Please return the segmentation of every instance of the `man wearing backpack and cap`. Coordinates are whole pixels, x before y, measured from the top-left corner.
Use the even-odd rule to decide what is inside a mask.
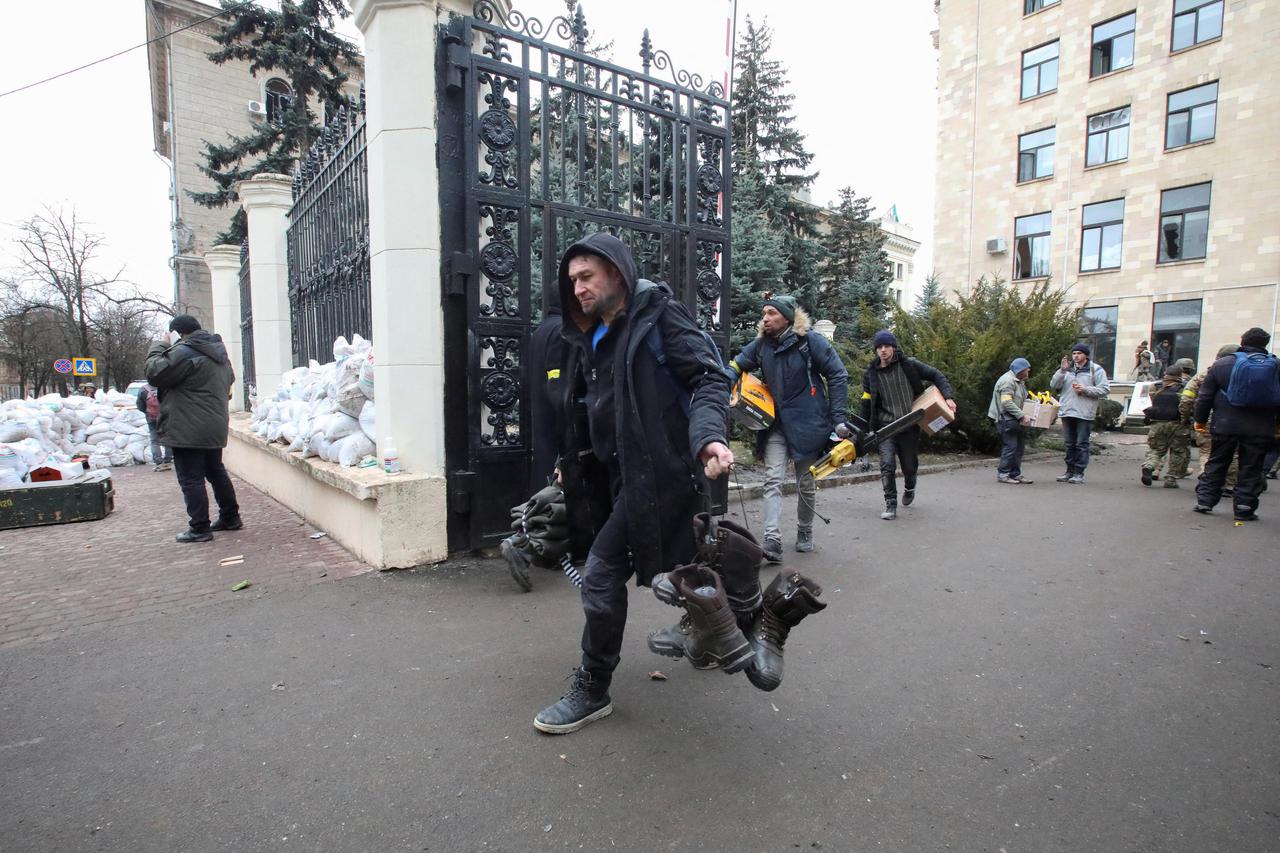
[[[1050,380],[1050,389],[1058,393],[1060,403],[1059,416],[1063,425],[1066,470],[1056,478],[1057,482],[1084,484],[1084,473],[1089,461],[1091,431],[1099,401],[1109,394],[1109,382],[1103,368],[1090,360],[1091,352],[1087,344],[1080,342],[1072,347],[1069,357],[1064,358],[1059,369]]]
[[[776,405],[776,422],[760,438],[767,473],[763,493],[764,513],[763,550],[770,563],[781,563],[782,551],[779,523],[782,503],[782,486],[788,460],[793,460],[798,494],[796,552],[808,552],[814,549],[812,526],[815,513],[815,479],[808,469],[826,450],[831,432],[847,438],[847,371],[831,344],[820,334],[811,330],[809,317],[792,296],[765,294],[758,334],[729,364],[738,375],[760,369]]]
[[[896,336],[887,329],[877,333],[873,340],[876,356],[864,373],[862,388],[863,418],[876,430],[909,413],[915,400],[925,391],[925,380],[936,386],[953,413],[956,409],[952,387],[941,371],[915,358],[906,357],[898,347]],[[882,441],[879,446],[881,477],[886,507],[880,517],[885,520],[896,520],[898,499],[895,471],[900,460],[904,478],[903,505],[908,507],[914,502],[918,468],[919,426],[915,425]]]
[[[1211,430],[1212,449],[1197,486],[1196,512],[1209,514],[1219,501],[1230,463],[1238,456],[1239,466],[1237,481],[1233,494],[1234,516],[1237,521],[1257,520],[1258,499],[1264,485],[1264,460],[1280,429],[1280,360],[1266,351],[1271,336],[1263,329],[1255,327],[1245,332],[1235,353],[1217,360],[1208,370],[1197,395],[1194,414],[1195,430],[1200,433]]]

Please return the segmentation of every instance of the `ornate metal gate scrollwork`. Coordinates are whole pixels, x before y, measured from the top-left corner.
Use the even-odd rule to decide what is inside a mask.
[[[471,16],[453,18],[440,32],[438,122],[445,299],[446,457],[450,480],[449,542],[454,552],[492,545],[508,533],[509,507],[527,498],[531,425],[527,400],[533,372],[546,366],[527,364],[528,336],[544,314],[544,285],[554,288],[559,257],[572,242],[597,229],[615,233],[632,248],[642,277],[667,282],[724,349],[729,299],[729,209],[728,106],[722,84],[678,68],[644,33],[639,45],[640,70],[629,69],[593,56],[584,11],[542,22],[488,0],[477,0]]]

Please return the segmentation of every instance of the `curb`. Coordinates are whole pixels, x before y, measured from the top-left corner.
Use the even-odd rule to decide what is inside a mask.
[[[877,463],[873,463],[873,470],[865,472],[830,476],[818,482],[818,490],[869,482],[879,482],[880,476]],[[992,457],[955,462],[934,464],[919,467],[918,475],[924,475],[968,468],[996,466],[999,462],[999,457]],[[743,499],[763,497],[764,483],[754,483],[745,485],[730,482],[729,487],[730,495],[740,495]],[[782,492],[785,496],[796,494],[796,484],[792,478],[782,483]],[[1051,457],[1059,454],[1047,451],[1043,452],[1025,454],[1024,459],[1034,459],[1040,457]]]

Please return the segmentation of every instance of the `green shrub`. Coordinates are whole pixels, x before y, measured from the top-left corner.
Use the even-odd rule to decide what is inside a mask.
[[[1119,426],[1121,417],[1124,411],[1124,406],[1116,400],[1104,399],[1100,401],[1095,417],[1095,429],[1102,430],[1115,429]]]
[[[1078,333],[1078,311],[1066,307],[1065,294],[1045,280],[1024,293],[1000,279],[982,279],[967,293],[955,293],[953,300],[934,304],[926,316],[914,316],[900,311],[896,317],[896,335],[905,354],[921,359],[942,371],[952,384],[958,408],[955,424],[925,444],[961,443],[976,451],[991,452],[1000,445],[995,428],[987,413],[995,381],[1017,356],[1029,359],[1033,369],[1027,383],[1030,390],[1048,390],[1048,382]],[[867,362],[863,362],[851,378],[851,401]]]

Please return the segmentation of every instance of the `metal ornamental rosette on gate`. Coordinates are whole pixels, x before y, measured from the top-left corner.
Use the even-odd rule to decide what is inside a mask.
[[[438,127],[444,274],[446,282],[446,459],[450,475],[450,543],[456,549],[492,544],[507,532],[509,507],[526,498],[530,424],[526,400],[531,378],[525,367],[529,334],[544,312],[544,284],[554,286],[560,256],[575,241],[592,231],[609,230],[630,245],[642,277],[667,283],[723,349],[727,346],[729,291],[729,108],[722,85],[676,67],[667,52],[654,48],[647,30],[639,41],[639,69],[623,67],[595,56],[583,8],[545,23],[487,0],[478,0],[471,16],[455,17],[441,30]]]

